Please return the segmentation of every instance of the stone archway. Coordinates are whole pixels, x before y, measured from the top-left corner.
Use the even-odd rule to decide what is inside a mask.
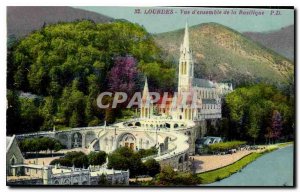
[[[65,133],[61,133],[55,136],[61,143],[63,145],[66,147],[70,146],[69,145],[69,139],[67,134]]]
[[[134,135],[130,133],[125,133],[121,135],[120,136],[117,141],[117,146],[126,147],[131,148],[129,149],[135,150],[136,146],[137,148],[136,141],[137,141]]]
[[[136,126],[137,126],[141,127],[141,123],[140,122],[136,122],[135,125]]]
[[[64,181],[64,185],[70,185],[71,183],[69,179],[65,179]]]
[[[93,150],[94,151],[100,151],[100,144],[99,139],[95,139],[90,145],[89,148]]]
[[[82,147],[82,134],[78,132],[76,132],[72,134],[71,139],[72,148],[77,148]]]
[[[179,164],[182,164],[183,162],[183,156],[180,156],[179,160],[178,161]]]
[[[85,136],[85,147],[87,147],[94,141],[96,140],[94,139],[97,139],[96,135],[94,131],[88,131]]]

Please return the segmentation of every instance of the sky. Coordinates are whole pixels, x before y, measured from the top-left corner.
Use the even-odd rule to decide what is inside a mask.
[[[188,20],[189,26],[210,22],[215,22],[227,26],[240,32],[244,32],[248,31],[255,32],[266,32],[280,29],[280,28],[294,24],[294,10],[290,9],[279,9],[280,14],[276,14],[277,10],[273,9],[233,8],[221,8],[187,7],[182,8],[178,7],[100,7],[95,6],[91,7],[74,7],[95,12],[117,19],[125,19],[132,22],[137,23],[143,26],[151,33],[158,33],[171,31],[183,28],[185,25],[186,20]],[[146,14],[144,12],[154,8],[162,10],[171,9],[173,10],[173,14]],[[216,11],[219,13],[213,15],[203,14],[203,11],[210,11]],[[263,12],[263,15],[259,15],[257,16],[253,15],[253,11],[259,12]],[[241,14],[240,10],[244,11],[248,11],[249,15]],[[141,13],[139,14],[135,14],[135,9],[140,9]],[[194,11],[202,11],[202,14],[192,14]],[[230,14],[223,14],[227,9]],[[182,14],[187,12],[189,10],[189,14]],[[232,11],[236,11],[234,15]],[[183,9],[185,12],[182,12]]]

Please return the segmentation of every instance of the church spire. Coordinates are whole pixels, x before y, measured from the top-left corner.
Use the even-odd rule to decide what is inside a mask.
[[[186,21],[185,31],[183,45],[183,51],[187,52],[191,51],[189,49],[189,35],[188,26],[188,22]]]
[[[149,91],[147,77],[145,77],[145,82],[143,92],[142,99],[145,100],[150,99],[148,98],[149,96]]]
[[[190,48],[189,39],[189,31],[188,22],[186,22],[183,41],[180,48],[179,68],[178,88],[178,92],[181,93],[181,92],[190,90],[190,87],[192,83],[194,75],[194,65],[192,57],[192,52]]]

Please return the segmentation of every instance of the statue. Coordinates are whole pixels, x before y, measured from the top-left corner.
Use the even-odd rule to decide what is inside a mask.
[[[74,138],[74,147],[78,147],[78,135],[79,134],[75,133]]]

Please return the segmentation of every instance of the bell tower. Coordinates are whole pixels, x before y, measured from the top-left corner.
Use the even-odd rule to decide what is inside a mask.
[[[192,52],[190,49],[189,44],[189,40],[188,23],[186,22],[184,37],[183,42],[181,45],[180,50],[179,68],[178,85],[178,92],[179,94],[183,92],[188,92],[192,83],[192,82],[194,75],[194,65],[192,57]]]

